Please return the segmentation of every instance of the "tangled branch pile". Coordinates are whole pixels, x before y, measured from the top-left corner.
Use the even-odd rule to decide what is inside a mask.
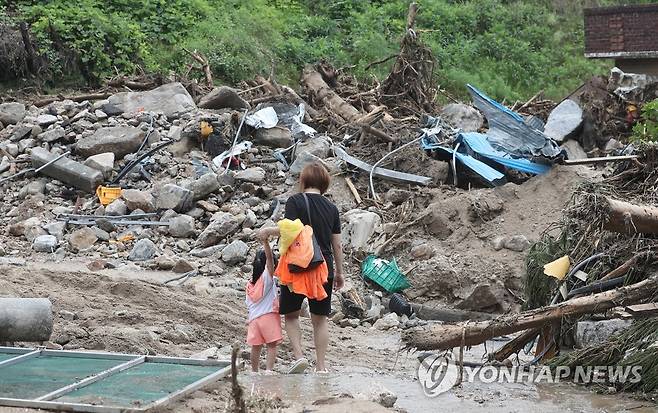
[[[414,29],[417,10],[417,3],[410,3],[407,21],[407,30],[401,44],[400,52],[390,73],[383,83],[381,92],[382,102],[407,100],[416,106],[416,110],[410,112],[424,111],[431,112],[435,89],[433,85],[433,79],[435,61],[430,49],[420,42],[418,33]]]
[[[654,145],[647,145],[639,149],[640,161],[630,161],[619,163],[608,177],[599,182],[588,182],[582,185],[574,193],[557,228],[553,227],[546,231],[541,240],[533,246],[526,260],[528,277],[526,283],[527,308],[534,308],[548,304],[557,289],[557,281],[543,273],[543,265],[567,254],[574,265],[597,254],[603,254],[601,258],[590,261],[583,269],[588,275],[586,284],[626,275],[624,284],[631,284],[644,279],[655,265],[653,254],[658,243],[658,235],[638,232],[633,230],[625,232],[611,231],[608,224],[611,212],[609,200],[622,199],[630,203],[652,207],[658,206],[658,170],[658,148]],[[582,280],[572,277],[566,281],[568,290],[584,285]],[[632,228],[634,224],[631,219],[627,224]],[[554,236],[556,228],[560,233]]]
[[[626,330],[615,335],[605,342],[569,353],[552,359],[549,363],[550,367],[567,366],[573,371],[576,366],[614,366],[627,367],[641,366],[641,381],[633,383],[629,380],[619,384],[620,389],[631,391],[639,390],[645,392],[651,392],[658,389],[658,333],[658,319],[653,318],[645,320],[637,321]],[[614,380],[608,380],[615,384]]]

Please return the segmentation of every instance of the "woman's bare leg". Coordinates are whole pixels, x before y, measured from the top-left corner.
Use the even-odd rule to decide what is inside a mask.
[[[314,341],[316,349],[316,371],[322,371],[326,369],[325,361],[325,357],[328,345],[328,316],[311,314],[311,318],[313,326]]]
[[[303,355],[301,343],[302,336],[299,319],[300,314],[299,310],[285,315],[285,329],[291,344],[294,356],[296,360],[302,359]]]

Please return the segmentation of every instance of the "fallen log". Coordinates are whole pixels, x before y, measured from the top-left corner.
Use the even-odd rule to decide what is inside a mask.
[[[421,304],[409,303],[417,317],[424,320],[442,321],[444,322],[451,323],[469,320],[481,321],[493,319],[494,315],[487,313],[472,311],[447,308],[434,308],[422,305]],[[390,299],[382,299],[382,304],[388,309]]]
[[[280,87],[286,95],[290,95],[297,104],[304,104],[306,115],[312,118],[307,120],[319,119],[322,115],[307,102],[298,95],[293,89],[289,87],[284,85],[280,85]]]
[[[65,100],[71,100],[75,102],[82,102],[86,100],[101,100],[109,98],[113,93],[91,93],[93,94],[88,94],[73,96],[65,96],[61,95],[55,96],[45,97],[41,99],[34,102],[33,103],[34,106],[41,107],[48,105],[54,102]]]
[[[142,82],[132,81],[122,77],[115,79],[111,80],[107,83],[109,87],[114,87],[119,88],[124,86],[132,90],[150,90],[155,88],[159,85],[154,82]]]
[[[301,82],[302,86],[311,92],[328,110],[337,114],[347,123],[356,123],[362,115],[357,109],[348,103],[332,90],[323,79],[321,74],[312,68],[307,67],[303,72]]]
[[[627,234],[645,233],[658,234],[658,208],[644,205],[637,205],[605,197],[607,218],[604,228],[611,231]]]
[[[552,321],[558,320],[564,317],[604,311],[619,305],[628,305],[637,304],[646,299],[653,297],[658,287],[658,276],[654,275],[650,278],[635,284],[589,296],[575,298],[561,303],[527,311],[517,314],[504,316],[494,320],[468,323],[467,325],[437,325],[424,329],[406,331],[402,337],[408,348],[415,348],[419,350],[446,350],[462,345],[470,346],[480,344],[492,338],[499,336],[542,326]]]
[[[650,258],[654,254],[650,251],[646,251],[644,252],[638,253],[618,267],[611,271],[607,274],[601,277],[599,281],[604,281],[624,275],[634,267],[640,259]]]

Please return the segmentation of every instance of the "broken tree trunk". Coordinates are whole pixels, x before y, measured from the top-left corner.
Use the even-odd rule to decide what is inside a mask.
[[[626,274],[628,272],[636,265],[639,260],[642,260],[653,257],[653,253],[650,251],[644,251],[646,252],[641,252],[635,255],[621,265],[599,279],[599,281],[604,281],[619,277]]]
[[[419,34],[415,29],[415,22],[418,11],[418,5],[413,1],[409,6],[406,29],[405,33],[401,42],[400,51],[388,77],[382,83],[380,98],[383,103],[390,102],[399,106],[400,100],[411,100],[421,111],[432,112],[432,106],[435,96],[435,88],[433,78],[435,60],[430,49],[422,44],[419,39]]]
[[[106,99],[112,95],[112,93],[94,93],[90,94],[87,94],[75,96],[57,96],[45,97],[37,101],[33,102],[33,106],[42,107],[48,105],[54,102],[65,100],[71,100],[75,102],[82,102],[86,100],[101,100]]]
[[[303,73],[301,82],[304,87],[315,95],[319,102],[323,104],[329,110],[340,116],[345,122],[352,123],[356,123],[362,115],[357,109],[348,103],[332,90],[323,79],[320,73],[311,68],[307,67]]]
[[[549,322],[570,316],[604,311],[619,305],[627,305],[636,304],[655,295],[658,284],[658,276],[654,275],[650,278],[636,284],[589,296],[576,298],[557,304],[523,312],[519,314],[505,316],[494,320],[470,323],[466,325],[437,325],[427,329],[417,330],[410,330],[404,333],[403,338],[408,348],[415,348],[419,350],[446,350],[462,345],[470,346],[480,344],[491,338],[524,330],[542,326]]]
[[[524,332],[508,342],[493,353],[489,353],[489,358],[501,362],[508,358],[514,354],[518,353],[526,344],[537,337],[540,333],[540,329],[531,329]]]
[[[644,205],[637,205],[622,201],[606,198],[606,207],[608,218],[604,227],[608,230],[626,234],[645,233],[658,234],[658,208]]]

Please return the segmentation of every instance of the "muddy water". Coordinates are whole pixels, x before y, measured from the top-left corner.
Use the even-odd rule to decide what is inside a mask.
[[[429,398],[424,395],[419,383],[412,378],[406,379],[394,376],[380,375],[363,369],[357,372],[322,375],[309,374],[299,375],[248,376],[243,378],[247,392],[275,395],[295,405],[308,405],[316,400],[346,393],[358,398],[367,398],[373,390],[382,386],[395,392],[399,398],[394,406],[411,412],[450,411],[473,412],[553,412],[557,413],[574,412],[584,413],[605,412],[654,413],[658,410],[648,402],[636,401],[621,395],[600,395],[579,386],[566,384],[542,385],[465,383],[462,388],[458,388],[434,398]]]
[[[306,374],[302,375],[243,375],[242,379],[247,392],[275,395],[298,406],[310,405],[315,400],[347,393],[357,398],[369,398],[374,391],[383,387],[395,393],[398,397],[395,407],[404,409],[411,413],[443,411],[450,412],[506,412],[593,413],[606,412],[657,413],[658,408],[650,402],[635,400],[624,394],[598,394],[590,388],[570,383],[544,384],[466,382],[461,386],[433,398],[427,397],[416,377],[419,362],[414,354],[398,353],[399,335],[388,333],[382,334],[371,330],[364,334],[353,334],[351,338],[358,349],[352,354],[341,357],[339,362],[333,362],[333,372],[327,375]],[[486,350],[483,346],[476,346],[465,352],[466,361],[480,361]],[[489,352],[504,342],[488,342]],[[532,355],[521,354],[520,361],[524,363],[532,359]]]

